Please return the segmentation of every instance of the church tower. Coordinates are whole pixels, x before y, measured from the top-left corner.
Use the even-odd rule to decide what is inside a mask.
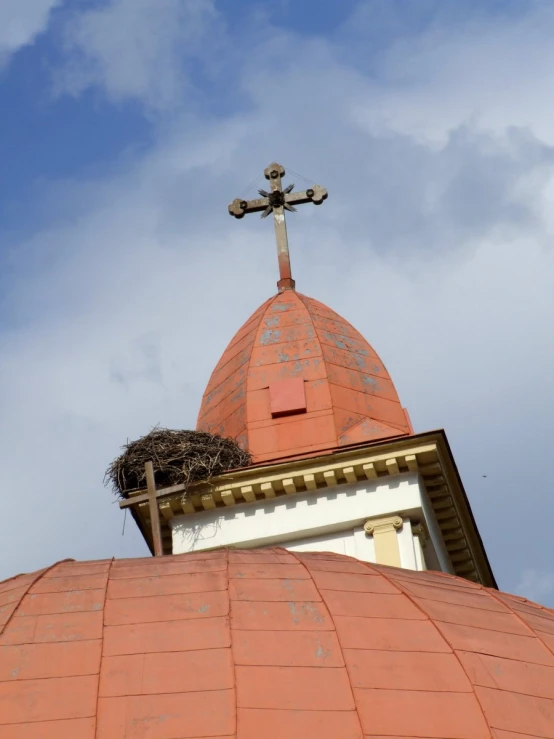
[[[302,192],[293,192],[294,185],[282,186],[285,168],[273,162],[264,171],[270,190],[259,190],[259,200],[233,200],[228,210],[237,220],[250,213],[273,214],[279,265],[278,292],[259,307],[234,336],[211,375],[199,410],[197,430],[232,438],[252,454],[253,465],[182,491],[158,491],[162,552],[177,554],[228,547],[247,548],[279,546],[292,551],[330,551],[370,562],[416,570],[438,570],[489,586],[496,585],[444,432],[414,433],[408,414],[380,357],[355,328],[324,304],[297,292],[291,269],[285,215],[300,203],[322,204],[328,192],[317,184]],[[121,504],[135,508],[135,516],[153,549],[152,508],[144,497],[137,506],[132,496]]]

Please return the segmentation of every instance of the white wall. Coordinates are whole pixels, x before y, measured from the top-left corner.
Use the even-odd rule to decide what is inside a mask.
[[[306,493],[295,494],[175,517],[171,521],[174,554],[223,547],[263,547],[277,544],[298,551],[329,551],[350,555],[369,562],[375,562],[374,540],[363,532],[363,525],[367,519],[395,514],[402,515],[404,525],[398,532],[401,565],[409,569],[420,569],[424,567],[417,541],[412,532],[410,521],[424,519],[422,494],[423,488],[416,472],[393,477],[347,484]]]
[[[428,568],[442,571],[450,574],[454,574],[454,570],[451,564],[438,523],[432,511],[432,505],[426,490],[422,486],[421,496],[421,500],[424,517],[427,523],[431,540],[426,548],[430,550],[425,552]]]
[[[298,539],[294,539],[281,543],[283,547],[292,551],[309,551],[330,552],[347,555],[364,561],[375,562],[375,549],[372,537],[366,535],[362,525],[353,529]]]

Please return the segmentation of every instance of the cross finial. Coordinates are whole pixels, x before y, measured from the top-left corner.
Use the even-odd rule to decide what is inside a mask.
[[[285,176],[285,168],[274,161],[264,171],[265,176],[269,181],[271,189],[269,193],[261,188],[258,192],[262,197],[258,199],[248,201],[236,198],[228,207],[229,213],[237,218],[241,218],[247,213],[262,212],[261,218],[267,217],[273,211],[278,257],[280,278],[277,284],[280,292],[286,289],[295,289],[295,282],[292,277],[285,217],[285,210],[296,212],[294,205],[311,202],[317,205],[321,204],[328,196],[327,190],[317,185],[300,192],[292,192],[294,184],[288,185],[283,191],[281,178]]]

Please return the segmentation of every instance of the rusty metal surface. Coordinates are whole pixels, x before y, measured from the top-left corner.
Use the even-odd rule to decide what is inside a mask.
[[[350,324],[325,305],[291,290],[285,290],[264,303],[235,335],[212,374],[203,398],[197,429],[234,438],[252,453],[255,462],[283,459],[296,455],[413,433],[391,378],[376,352]],[[282,415],[272,416],[270,386],[289,378],[301,378],[304,382],[306,408]]]
[[[3,607],[0,622],[0,734],[3,739],[101,739],[235,736],[238,713],[242,737],[315,737],[329,739],[364,736],[497,738],[552,737],[554,680],[552,668],[552,629],[554,610],[441,572],[416,572],[365,563],[343,555],[314,552],[291,552],[273,547],[268,549],[219,551],[132,560],[68,561],[0,583]]]
[[[289,185],[283,189],[282,179],[285,175],[285,170],[283,166],[275,162],[264,169],[264,174],[270,185],[270,191],[259,190],[260,198],[247,201],[239,198],[234,200],[228,207],[229,213],[238,220],[248,213],[262,212],[262,219],[273,213],[280,276],[277,284],[279,291],[295,288],[295,282],[292,276],[285,215],[285,211],[296,212],[295,205],[311,202],[317,205],[321,204],[328,196],[327,190],[318,185],[314,185],[305,191],[293,192],[294,184]]]

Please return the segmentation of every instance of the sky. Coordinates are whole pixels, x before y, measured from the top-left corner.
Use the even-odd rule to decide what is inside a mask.
[[[302,208],[287,221],[294,273],[298,290],[329,305],[361,331],[383,359],[417,432],[445,428],[499,587],[554,607],[553,483],[550,470],[554,424],[554,104],[554,5],[547,0],[344,0],[340,3],[233,0],[2,0],[0,7],[0,479],[2,494],[0,579],[66,558],[87,559],[144,555],[147,550],[130,516],[126,522],[102,475],[127,439],[137,439],[155,425],[192,429],[209,375],[234,332],[273,292],[278,278],[272,224],[255,217],[231,221],[226,204],[257,190],[249,186],[274,159],[288,167],[287,182],[318,182],[330,193],[322,208]]]

